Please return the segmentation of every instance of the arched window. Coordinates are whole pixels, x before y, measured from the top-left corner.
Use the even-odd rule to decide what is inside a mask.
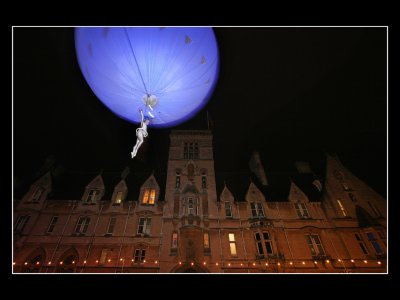
[[[40,251],[35,251],[27,260],[24,264],[23,272],[26,273],[39,273],[40,271],[40,269],[45,262],[45,256],[43,250],[38,250]]]
[[[77,263],[78,264],[79,259],[78,254],[74,248],[72,248],[66,252],[65,253],[61,258],[58,263],[57,268],[57,272],[62,273],[71,273],[75,272]]]

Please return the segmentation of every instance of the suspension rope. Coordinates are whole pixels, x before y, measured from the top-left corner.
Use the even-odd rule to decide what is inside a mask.
[[[128,34],[126,27],[124,27],[124,31],[129,43],[130,48],[132,52],[136,65],[138,69],[139,73],[141,79],[145,90],[147,95],[149,96],[149,93],[146,86],[141,72],[135,55],[131,42],[131,41]]]

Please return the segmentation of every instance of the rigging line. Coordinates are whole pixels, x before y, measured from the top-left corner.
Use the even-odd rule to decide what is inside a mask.
[[[144,88],[146,92],[146,94],[149,94],[146,86],[144,81],[138,64],[133,48],[128,34],[127,31],[126,27],[124,27],[124,31],[127,37],[130,47],[131,50],[137,67],[139,72],[140,77],[142,81]]]

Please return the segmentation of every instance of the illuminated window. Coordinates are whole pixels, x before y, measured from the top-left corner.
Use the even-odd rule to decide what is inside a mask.
[[[176,175],[175,189],[176,188],[180,188],[180,175]]]
[[[144,192],[142,203],[143,204],[150,205],[154,205],[155,201],[156,190],[154,189],[145,189]]]
[[[100,264],[104,264],[106,262],[107,256],[110,251],[110,249],[102,249],[102,250],[99,261]]]
[[[35,203],[39,201],[44,191],[44,188],[40,187],[41,188],[37,188],[34,193],[32,197],[31,201]]]
[[[296,211],[299,217],[302,218],[309,218],[309,214],[306,206],[304,203],[295,203],[294,206],[295,204]]]
[[[250,203],[252,215],[252,217],[264,217],[264,213],[263,208],[261,203],[251,202],[253,203]]]
[[[30,216],[28,215],[23,215],[25,216],[20,216],[15,224],[14,231],[17,232],[21,232],[25,229],[24,228],[28,222],[30,218]]]
[[[149,217],[142,217],[140,218],[139,219],[139,223],[137,233],[140,234],[150,234],[151,226],[151,218]]]
[[[369,201],[367,202],[369,206],[375,215],[375,216],[379,217],[377,216],[381,216],[380,215],[378,211],[374,205]]]
[[[210,246],[209,233],[207,232],[206,231],[203,235],[203,239],[204,249],[206,250],[210,248]]]
[[[207,188],[207,179],[205,175],[202,175],[202,188],[205,188],[203,189]]]
[[[236,245],[236,243],[234,233],[229,233],[228,236],[229,238],[230,252],[232,256],[237,256]]]
[[[192,214],[193,215],[197,215],[198,211],[197,203],[196,199],[194,199],[191,197],[190,196],[187,200],[187,211],[188,215]]]
[[[338,198],[337,202],[344,217],[348,216],[347,215],[346,211],[340,200]]]
[[[88,203],[94,203],[96,200],[97,195],[99,194],[99,190],[93,189],[91,189],[88,194],[85,202]]]
[[[364,254],[368,254],[368,252],[366,246],[361,237],[358,233],[355,233],[355,237],[361,249]]]
[[[312,255],[324,255],[325,253],[320,240],[319,236],[316,234],[312,234],[310,235],[306,235],[306,238],[309,246],[312,253]]]
[[[176,232],[175,231],[172,235],[172,239],[171,248],[176,249],[178,245],[178,233]]]
[[[225,208],[225,214],[227,218],[231,218],[232,216],[232,210],[231,203],[229,202],[224,202]]]
[[[270,236],[268,232],[263,232],[261,236],[261,234],[257,232],[256,234],[255,232],[255,238],[257,246],[258,253],[263,256],[265,251],[268,254],[273,254],[272,242],[270,238]],[[263,246],[264,244],[264,248]]]
[[[134,262],[137,263],[143,263],[145,259],[146,250],[144,249],[135,249],[134,254]]]
[[[53,216],[47,230],[47,233],[52,233],[56,224],[58,221],[59,217],[57,216]]]
[[[367,237],[369,241],[372,245],[374,247],[376,254],[382,254],[383,252],[382,248],[381,247],[377,241],[373,233],[374,232],[366,232]]]
[[[80,217],[78,221],[75,229],[75,233],[78,234],[85,234],[87,231],[90,221],[90,217]]]
[[[117,205],[121,204],[123,199],[123,191],[118,191],[115,198],[114,204]]]
[[[115,227],[116,221],[116,217],[110,217],[108,225],[107,232],[106,234],[111,235],[113,232]]]

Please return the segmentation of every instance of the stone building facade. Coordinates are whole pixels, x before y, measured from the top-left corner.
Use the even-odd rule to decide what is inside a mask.
[[[162,176],[152,173],[140,177],[126,169],[112,180],[106,180],[106,173],[102,173],[87,181],[80,194],[62,199],[54,198],[56,185],[54,177],[50,171],[34,182],[22,198],[14,200],[13,218],[14,222],[13,269],[14,273],[27,272],[53,273],[57,272],[96,273],[183,273],[187,272],[224,273],[387,273],[387,215],[386,200],[346,169],[335,155],[327,155],[325,179],[318,178],[306,164],[298,164],[298,174],[291,177],[288,195],[283,199],[272,199],[273,192],[259,154],[255,152],[251,158],[249,176],[233,179],[220,176],[214,169],[212,135],[209,130],[195,131],[173,130],[171,133],[167,169]],[[68,189],[71,178],[63,188]]]

